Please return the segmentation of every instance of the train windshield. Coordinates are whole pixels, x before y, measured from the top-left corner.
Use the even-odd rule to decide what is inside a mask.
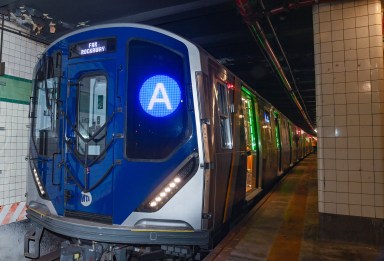
[[[59,77],[57,77],[55,59],[46,56],[41,59],[35,74],[34,83],[33,95],[31,99],[32,105],[32,110],[30,116],[33,118],[32,123],[32,136],[35,147],[39,155],[46,156],[51,156],[57,149],[57,120],[56,113],[57,109],[56,102],[58,93]]]
[[[182,55],[160,45],[138,40],[131,40],[128,46],[128,92],[127,113],[127,140],[126,153],[128,158],[137,159],[163,159],[170,155],[188,136],[190,132],[190,126],[188,126],[188,120],[186,90],[186,71],[185,61]]]

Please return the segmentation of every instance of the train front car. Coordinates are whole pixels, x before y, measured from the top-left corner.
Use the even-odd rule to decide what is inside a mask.
[[[200,167],[201,144],[196,93],[196,71],[200,71],[200,54],[196,47],[179,37],[164,31],[141,25],[109,25],[84,29],[61,38],[51,45],[42,56],[35,69],[30,115],[31,119],[31,130],[27,200],[28,204],[27,216],[35,226],[25,237],[25,251],[27,257],[35,258],[39,256],[39,242],[44,228],[77,240],[64,243],[60,260],[71,260],[76,252],[85,260],[99,260],[105,251],[116,260],[126,260],[133,249],[141,251],[140,245],[154,245],[164,251],[146,251],[145,255],[169,255],[193,256],[195,246],[208,246],[208,233],[202,229],[203,188],[203,171]]]

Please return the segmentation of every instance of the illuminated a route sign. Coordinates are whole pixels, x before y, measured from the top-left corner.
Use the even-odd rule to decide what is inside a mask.
[[[139,97],[140,103],[144,111],[152,116],[157,117],[164,117],[169,115],[173,113],[178,107],[181,101],[181,93],[180,88],[177,82],[172,78],[168,76],[164,75],[155,75],[146,80],[143,84],[140,90]]]

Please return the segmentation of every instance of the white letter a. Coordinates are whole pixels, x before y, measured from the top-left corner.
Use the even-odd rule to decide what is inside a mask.
[[[165,87],[163,83],[157,83],[154,91],[149,104],[147,110],[152,110],[155,103],[165,103],[167,109],[170,110],[172,109],[169,99],[169,98],[165,89]],[[159,93],[161,93],[161,97],[158,97]]]

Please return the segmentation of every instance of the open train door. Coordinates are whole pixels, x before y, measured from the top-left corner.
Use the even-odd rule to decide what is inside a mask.
[[[244,122],[245,135],[246,145],[247,158],[246,169],[246,199],[250,200],[253,198],[261,191],[262,177],[259,170],[259,144],[258,142],[259,138],[257,124],[258,121],[256,112],[258,110],[256,101],[254,97],[249,93],[247,89],[243,88],[242,91],[242,105],[243,115],[242,119]]]
[[[113,147],[116,136],[114,129],[115,113],[115,94],[116,78],[115,60],[94,60],[86,62],[71,63],[70,59],[68,67],[67,101],[64,105],[66,117],[64,122],[65,144],[66,151],[63,162],[65,170],[64,189],[64,215],[70,217],[83,218],[103,223],[112,224],[113,205],[112,180],[115,165]]]
[[[280,120],[278,112],[277,113],[275,110],[274,115],[275,132],[276,146],[277,152],[278,174],[279,175],[283,174],[282,163],[282,148],[281,143],[282,145],[281,138],[281,131]]]

